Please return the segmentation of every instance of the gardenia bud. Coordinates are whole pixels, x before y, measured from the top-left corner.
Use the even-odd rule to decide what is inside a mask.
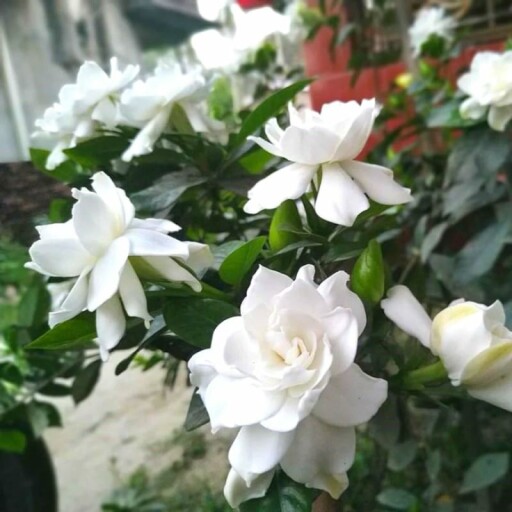
[[[225,492],[227,500],[234,507],[247,500],[264,495],[278,466],[296,481],[328,492],[337,498],[347,486],[346,472],[353,463],[355,452],[355,427],[368,421],[377,411],[387,397],[387,382],[365,374],[354,362],[359,334],[366,324],[364,308],[359,298],[347,288],[348,274],[339,271],[317,286],[314,281],[314,268],[309,265],[301,268],[295,281],[285,275],[262,267],[256,272],[241,307],[241,316],[230,318],[221,323],[214,332],[211,348],[195,354],[190,360],[191,382],[197,387],[209,414],[213,432],[223,428],[241,428],[228,454],[232,469],[226,483]]]
[[[436,315],[432,321],[418,301],[406,286],[398,285],[389,290],[387,299],[382,301],[382,307],[386,316],[407,333],[416,338],[440,358],[448,373],[449,378],[454,386],[463,385],[472,396],[512,412],[512,332],[505,327],[505,314],[502,304],[498,301],[489,306],[462,300],[456,301]]]

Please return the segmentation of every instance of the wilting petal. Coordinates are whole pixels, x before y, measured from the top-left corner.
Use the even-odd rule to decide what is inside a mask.
[[[98,260],[93,269],[90,276],[87,305],[88,311],[94,311],[114,295],[118,291],[121,273],[127,261],[129,252],[129,242],[124,236],[114,241],[102,257]]]
[[[33,262],[47,275],[59,277],[74,277],[78,276],[93,263],[93,258],[82,246],[77,239],[58,238],[58,239],[45,238],[34,243],[30,248],[29,253]]]
[[[488,121],[490,127],[497,131],[504,131],[508,123],[512,118],[512,105],[507,106],[491,106],[489,112]],[[512,83],[511,88],[512,90]]]
[[[288,451],[281,462],[282,469],[293,479],[310,487],[314,486],[328,492],[336,499],[346,487],[346,472],[352,465],[355,453],[355,432],[353,428],[343,428],[327,425],[313,416],[309,416],[302,422],[297,430],[293,444],[293,448]]]
[[[423,307],[414,296],[408,288],[402,285],[398,285],[390,289],[387,294],[387,298],[381,301],[381,306],[386,316],[402,330],[408,334],[418,339],[425,347],[430,348],[430,342],[432,325],[432,321]]]
[[[406,203],[412,200],[410,189],[404,188],[393,180],[393,171],[381,166],[354,161],[344,161],[343,168],[360,186],[363,191],[372,199],[380,204],[389,205],[393,205]]]
[[[152,318],[147,309],[147,302],[143,287],[132,266],[129,261],[127,261],[122,271],[119,286],[119,294],[126,312],[128,316],[141,318],[146,321],[150,321]]]
[[[123,336],[126,329],[126,321],[119,297],[115,295],[99,307],[96,312],[96,327],[100,349],[100,354],[103,361],[107,361],[108,357],[109,351],[117,345]]]
[[[241,305],[242,316],[260,304],[269,304],[272,299],[278,294],[290,286],[293,282],[291,278],[279,272],[271,270],[263,266],[259,266],[250,283],[246,296]]]
[[[320,284],[317,291],[322,295],[331,309],[335,309],[337,307],[341,307],[350,309],[356,318],[358,326],[358,333],[361,334],[366,326],[366,315],[364,306],[361,300],[355,293],[348,289],[347,283],[350,277],[345,271],[339,271],[329,277]]]
[[[252,482],[250,486],[237,474],[235,470],[231,469],[228,475],[224,489],[224,494],[228,503],[231,507],[236,508],[242,503],[249,500],[259,498],[265,496],[274,476],[274,469],[258,476]]]
[[[331,379],[321,395],[312,413],[329,425],[344,427],[355,426],[369,421],[377,412],[387,397],[387,384],[385,380],[372,377],[363,372],[358,365],[352,364],[348,370]]]
[[[323,166],[322,171],[322,179],[317,199],[315,205],[315,209],[317,213],[321,218],[334,223],[345,226],[351,226],[359,214],[369,208],[369,204],[368,200],[361,189],[343,169],[339,164],[328,164]]]
[[[289,432],[285,433],[279,432],[274,432],[259,425],[244,426],[238,434],[229,451],[229,459],[230,463],[239,475],[250,485],[256,477],[273,469],[278,464],[290,447],[294,438],[294,432]]]
[[[297,164],[291,164],[276,171],[260,181],[248,191],[249,200],[244,207],[244,211],[251,214],[256,213],[264,209],[271,209],[276,208],[287,199],[296,199],[303,195],[307,190],[312,179],[316,171],[316,167]]]
[[[130,245],[130,255],[135,256],[171,256],[185,258],[189,257],[189,250],[187,244],[165,234],[156,231],[152,231],[145,229],[131,228],[126,231],[125,236],[129,241]]]

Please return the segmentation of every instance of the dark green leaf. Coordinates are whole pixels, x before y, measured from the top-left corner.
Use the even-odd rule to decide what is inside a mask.
[[[266,241],[266,237],[257,237],[238,248],[226,257],[219,269],[220,276],[226,283],[234,285],[239,284],[252,267],[256,261]]]
[[[228,303],[212,299],[192,298],[174,298],[167,301],[164,308],[164,317],[168,327],[172,331],[178,336],[187,342],[197,347],[206,348],[210,346],[213,333],[216,327],[224,320],[238,315],[239,313],[236,307]]]
[[[274,477],[272,483],[265,496],[261,498],[250,500],[241,504],[240,508],[240,512],[311,512],[313,502],[317,495],[317,492],[293,481],[283,471],[278,471]]]
[[[463,482],[460,491],[461,494],[470,493],[487,487],[495,483],[504,477],[508,471],[510,463],[510,457],[508,453],[493,453],[480,456],[470,467],[465,473]]]
[[[367,247],[359,257],[354,266],[351,277],[351,283],[353,291],[359,295],[362,299],[376,303],[381,299],[384,293],[385,276],[383,259],[381,249],[379,243],[375,240],[371,240]]]
[[[105,135],[81,142],[74,147],[63,151],[67,156],[79,164],[86,168],[93,169],[100,165],[109,163],[111,160],[119,158],[129,145],[129,141],[127,139],[111,135]]]
[[[66,183],[70,183],[77,179],[80,175],[80,170],[74,162],[70,161],[66,161],[61,164],[55,169],[51,171],[47,170],[46,166],[46,162],[50,152],[46,150],[34,148],[30,148],[30,156],[34,166],[45,174],[55,179]]]
[[[72,385],[72,396],[75,403],[77,404],[87,398],[93,390],[99,379],[101,371],[102,363],[100,359],[93,361],[79,371],[75,378]]]
[[[40,393],[47,396],[57,397],[68,396],[71,391],[70,387],[67,385],[55,382],[51,382],[39,390]]]
[[[388,468],[394,471],[403,471],[413,461],[416,456],[417,452],[417,443],[413,440],[409,440],[402,443],[397,444],[392,447],[389,453],[388,460]]]
[[[26,443],[26,439],[25,435],[21,432],[16,430],[0,429],[0,451],[5,451],[15,453],[23,453],[25,449]]]
[[[296,231],[302,231],[302,224],[295,201],[289,200],[285,200],[275,211],[271,223],[269,233],[269,244],[272,250],[277,252],[289,245],[298,241],[300,237],[296,233],[289,231],[289,227],[292,227]]]
[[[196,429],[209,422],[209,417],[208,413],[200,396],[197,392],[197,390],[195,390],[192,396],[186,418],[184,427],[186,431],[191,431]]]
[[[388,488],[383,491],[377,495],[377,502],[384,506],[388,507],[394,510],[406,511],[415,505],[417,501],[416,497],[409,492],[405,490],[397,488]]]
[[[95,319],[93,314],[89,313],[82,313],[79,316],[57,325],[25,347],[29,349],[60,350],[74,348],[82,348],[96,337]]]
[[[295,83],[275,93],[267,98],[246,117],[238,134],[235,140],[236,145],[243,143],[248,136],[252,134],[257,130],[271,118],[276,116],[295,96],[312,82],[310,78]]]

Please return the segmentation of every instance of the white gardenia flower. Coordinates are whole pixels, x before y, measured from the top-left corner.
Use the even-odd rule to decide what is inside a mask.
[[[206,130],[205,125],[204,113],[199,107],[199,102],[206,97],[207,89],[204,77],[197,72],[183,73],[174,66],[159,66],[154,74],[145,80],[139,80],[134,83],[131,88],[125,91],[121,98],[121,111],[124,123],[141,129],[122,156],[123,161],[131,161],[133,157],[144,155],[151,152],[155,143],[167,128],[169,124],[173,107],[178,104],[185,112],[193,128],[200,132]]]
[[[377,112],[375,100],[365,100],[360,104],[355,101],[345,102],[337,101],[323,105],[320,114],[307,108],[300,111],[289,105],[290,126],[283,130],[274,118],[266,124],[265,130],[268,140],[257,137],[249,137],[267,151],[292,163],[257,183],[248,193],[249,200],[244,208],[247,213],[256,213],[264,209],[274,209],[287,199],[297,199],[307,191],[313,178],[318,182],[321,170],[321,180],[315,207],[317,214],[324,219],[340,225],[351,226],[359,214],[369,208],[368,196],[381,204],[392,205],[405,203],[411,200],[410,191],[394,182],[392,171],[382,166],[360,162],[354,160],[363,149],[370,135]]]
[[[148,312],[145,294],[137,272],[154,279],[184,283],[198,292],[201,288],[200,282],[184,265],[196,271],[206,268],[211,262],[211,253],[206,245],[179,241],[166,234],[181,229],[175,223],[162,219],[136,219],[134,207],[122,189],[116,187],[110,178],[101,171],[92,177],[92,191],[85,189],[73,189],[72,194],[77,201],[73,207],[71,220],[65,223],[57,223],[37,227],[41,239],[33,244],[29,250],[32,261],[25,266],[46,275],[64,278],[77,278],[75,282],[58,308],[50,313],[49,322],[51,327],[76,316],[84,310],[96,312],[96,326],[102,357],[106,359],[109,351],[117,345],[126,330],[125,311],[128,316],[141,318],[149,323],[152,318]]]
[[[314,282],[314,266],[308,265],[301,268],[296,279],[262,267],[256,272],[241,307],[241,315],[225,320],[215,329],[211,347],[194,355],[189,362],[192,383],[196,386],[209,413],[213,433],[222,428],[241,428],[228,454],[232,469],[226,483],[225,494],[229,503],[234,507],[247,500],[264,495],[278,466],[294,480],[328,492],[337,498],[347,486],[346,472],[353,463],[355,451],[355,426],[368,421],[377,411],[387,397],[387,382],[365,374],[354,362],[359,335],[365,327],[366,317],[361,300],[346,287],[349,276],[344,272],[337,272],[318,286]]]
[[[417,14],[414,22],[409,29],[409,35],[411,46],[416,57],[421,54],[422,45],[429,39],[431,35],[435,35],[449,41],[453,40],[456,23],[454,18],[446,13],[443,8],[434,6],[420,9]]]
[[[461,104],[460,113],[462,117],[472,119],[479,119],[488,114],[487,119],[491,128],[498,131],[503,131],[512,117],[512,51],[501,53],[489,52],[479,52],[473,59],[469,71],[461,76],[458,81],[458,88],[470,97]]]
[[[59,92],[59,101],[45,111],[42,118],[36,120],[35,125],[38,130],[33,135],[35,140],[46,145],[53,145],[52,150],[47,160],[46,167],[52,170],[65,161],[67,157],[63,150],[73,147],[78,143],[95,135],[100,126],[111,128],[115,127],[118,121],[118,103],[120,91],[133,81],[139,72],[139,66],[128,65],[122,72],[119,68],[117,58],[113,57],[110,62],[110,75],[106,74],[99,65],[92,61],[87,61],[79,68],[76,83],[64,85]]]
[[[502,305],[498,300],[490,306],[462,300],[456,301],[436,315],[433,321],[407,287],[400,285],[389,290],[388,297],[381,302],[385,315],[404,331],[418,340],[440,358],[448,373],[449,378],[454,386],[463,385],[471,396],[512,412],[512,332],[505,327],[505,313]]]

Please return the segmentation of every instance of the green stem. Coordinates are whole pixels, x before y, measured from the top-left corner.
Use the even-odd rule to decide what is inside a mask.
[[[424,385],[443,380],[447,377],[447,373],[441,361],[437,361],[436,363],[423,367],[417,369],[407,373],[403,378],[402,382],[405,389],[421,389]]]

